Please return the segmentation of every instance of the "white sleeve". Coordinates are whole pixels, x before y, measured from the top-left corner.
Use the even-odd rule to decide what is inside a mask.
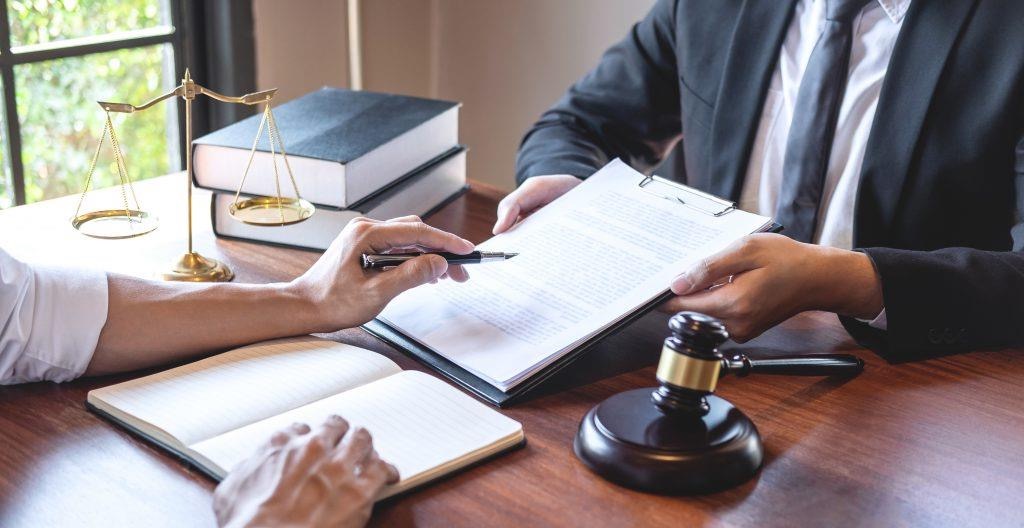
[[[91,360],[108,313],[108,290],[106,274],[100,271],[73,270],[30,266],[15,259],[0,249],[0,385],[46,380],[60,382],[71,380],[83,374]]]

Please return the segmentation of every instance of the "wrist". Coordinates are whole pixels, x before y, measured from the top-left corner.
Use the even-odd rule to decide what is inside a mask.
[[[821,288],[825,295],[821,308],[841,315],[862,319],[873,319],[883,310],[883,300],[880,278],[869,256],[864,253],[833,248],[821,248],[824,254],[823,274]]]
[[[325,314],[329,312],[322,309],[322,301],[316,288],[312,288],[298,280],[294,280],[290,282],[266,285],[272,290],[269,294],[273,301],[274,311],[280,315],[282,319],[287,321],[292,331],[292,335],[328,332],[338,329],[330,327]]]

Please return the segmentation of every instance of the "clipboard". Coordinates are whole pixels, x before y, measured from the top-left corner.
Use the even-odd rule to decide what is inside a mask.
[[[667,288],[663,293],[609,327],[598,333],[506,392],[501,390],[398,330],[380,319],[375,319],[361,326],[367,332],[436,371],[484,401],[498,407],[506,407],[515,403],[532,390],[585,354],[602,340],[616,333],[645,315],[658,306],[674,296]],[[638,186],[645,191],[708,215],[716,217],[724,216],[737,208],[735,203],[673,181],[652,174],[639,182]],[[773,222],[760,232],[779,232],[783,229],[780,224]]]

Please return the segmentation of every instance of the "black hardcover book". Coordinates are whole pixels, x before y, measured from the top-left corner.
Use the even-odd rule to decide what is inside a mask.
[[[272,109],[302,197],[318,205],[345,209],[458,145],[458,103],[399,95],[325,87]],[[256,115],[194,140],[194,177],[196,186],[233,193],[237,188],[262,117]],[[243,191],[248,194],[274,195],[276,191],[268,134],[265,129]],[[279,161],[278,168],[283,192],[291,194],[285,166]]]
[[[236,198],[234,193],[215,192],[211,204],[212,225],[215,234],[220,237],[294,248],[322,251],[329,246],[348,222],[357,217],[362,216],[381,220],[414,214],[423,217],[428,216],[462,194],[468,188],[466,177],[466,148],[460,147],[455,149],[421,167],[366,199],[344,210],[319,208],[312,217],[303,222],[286,226],[253,226],[237,221],[230,216],[229,208]]]

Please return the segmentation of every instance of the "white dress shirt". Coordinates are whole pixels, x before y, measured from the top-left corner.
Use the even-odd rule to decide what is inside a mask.
[[[840,107],[822,198],[814,240],[818,244],[848,249],[852,248],[852,233],[856,197],[864,155],[886,72],[904,18],[912,0],[876,0],[868,3],[853,21],[853,36],[847,85]],[[813,50],[825,24],[825,0],[801,0],[796,4],[794,17],[781,48],[777,65],[765,101],[739,203],[741,209],[768,216],[774,216],[783,178],[783,167],[787,141],[801,81]],[[886,328],[885,310],[870,324],[879,328]]]
[[[106,274],[100,271],[72,270],[30,266],[15,259],[0,248],[0,356],[0,385],[46,380],[58,382],[71,380],[83,374],[91,360],[107,316],[108,306],[108,288]]]

